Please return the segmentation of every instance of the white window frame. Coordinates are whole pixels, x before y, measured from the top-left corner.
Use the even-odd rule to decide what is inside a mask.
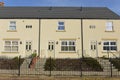
[[[93,51],[97,49],[97,46],[96,41],[92,40],[90,42],[90,50],[94,50]]]
[[[26,51],[32,51],[32,41],[26,41],[25,48]],[[31,50],[30,48],[31,46]]]
[[[61,40],[61,52],[76,52],[76,45],[76,40]],[[62,47],[67,47],[68,49],[69,50],[64,50],[66,49],[62,50]],[[75,49],[75,50],[70,50],[70,47],[74,47]],[[70,46],[70,42],[74,42],[74,44],[71,44]],[[66,44],[64,43],[63,45],[62,42],[66,42]]]
[[[111,21],[107,21],[106,24],[106,31],[113,31],[113,22]]]
[[[49,51],[53,51],[55,48],[55,41],[48,41],[48,49]]]
[[[16,21],[10,21],[9,30],[13,30],[12,31],[16,30]]]
[[[65,22],[63,21],[59,21],[58,23],[58,27],[57,30],[60,31],[64,31],[65,29]],[[62,24],[59,23],[64,23]]]
[[[103,43],[103,50],[105,52],[109,51],[112,52],[116,52],[117,51],[117,41],[115,40],[104,40]],[[111,47],[114,48],[112,47],[116,47],[116,50],[112,50]],[[111,44],[111,42],[115,42],[116,44],[114,45]],[[104,48],[106,47],[107,48],[108,46],[108,50],[105,50]],[[106,42],[109,43],[105,45],[104,43]]]
[[[4,52],[15,52],[19,52],[19,41],[17,40],[4,40]],[[7,51],[5,47],[10,47],[10,51],[9,50]],[[17,47],[17,51],[14,51],[13,47]],[[10,44],[6,44],[7,41],[11,43]],[[12,43],[14,42],[17,42],[17,44]]]

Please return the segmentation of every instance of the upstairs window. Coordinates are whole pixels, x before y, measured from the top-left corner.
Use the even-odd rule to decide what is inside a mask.
[[[64,22],[58,22],[58,30],[65,30],[65,27]]]
[[[16,22],[14,21],[10,21],[9,31],[10,30],[16,30]]]
[[[113,22],[110,21],[106,23],[106,31],[113,31]]]

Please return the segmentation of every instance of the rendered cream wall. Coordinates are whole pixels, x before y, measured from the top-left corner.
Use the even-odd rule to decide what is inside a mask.
[[[11,57],[21,55],[23,57],[24,57],[28,54],[25,54],[25,44],[27,40],[31,40],[32,42],[32,51],[37,50],[38,52],[38,41],[39,25],[39,20],[37,19],[0,19],[0,29],[1,27],[0,32],[0,55],[3,56],[7,56]],[[18,40],[22,42],[22,44],[19,43],[19,52],[17,53],[8,53],[4,52],[4,46],[3,48],[4,43],[4,39],[20,39]],[[10,21],[16,21],[16,30],[18,30],[14,32],[8,31],[9,27]],[[32,26],[31,30],[30,28],[26,28],[26,25],[32,25]]]
[[[49,57],[51,56],[57,58],[77,58],[81,57],[81,20],[79,19],[41,19],[40,22],[40,57]],[[11,57],[21,55],[24,57],[27,55],[25,49],[25,43],[27,40],[31,40],[33,45],[32,46],[32,51],[37,50],[38,53],[38,47],[39,25],[39,19],[1,19],[0,22],[0,46],[0,56],[7,56]],[[117,46],[118,52],[120,49],[120,36],[119,38],[120,30],[120,20],[110,20],[88,19],[84,19],[83,21],[84,47],[84,53],[91,57],[96,57],[96,52],[91,51],[90,48],[90,41],[93,40],[97,41],[98,43],[101,42],[101,44],[97,46],[98,48],[98,56],[100,57],[104,55],[108,56],[107,55],[107,53],[102,51],[102,41],[106,39],[110,39],[117,40]],[[19,44],[19,53],[6,53],[5,54],[3,45],[5,39],[20,39],[18,40],[22,42],[22,44]],[[76,51],[75,53],[67,52],[65,53],[61,52],[61,40],[76,40]],[[108,21],[113,21],[114,28],[114,32],[105,32],[106,22]],[[9,27],[10,21],[16,21],[17,30],[16,32],[12,32],[8,31]],[[52,54],[48,52],[48,41],[54,41],[55,43],[55,50]],[[65,31],[61,31],[61,32],[57,30],[59,21],[61,21],[65,22]],[[94,29],[90,29],[89,26],[91,25],[95,25],[97,27]],[[32,29],[26,29],[26,25],[32,25]],[[116,53],[118,56],[120,55]],[[58,41],[58,45],[57,43]],[[112,56],[111,54],[110,56]]]
[[[39,56],[44,57],[49,57],[51,56],[57,58],[77,58],[81,56],[81,36],[80,38],[81,34],[81,23],[80,19],[42,19],[41,22],[41,38],[40,47],[41,55]],[[62,40],[76,40],[76,52],[72,53],[71,52],[67,52],[65,53],[61,52],[61,46],[59,45],[61,45],[60,41]],[[48,41],[50,41],[51,40],[55,42],[55,53],[54,51],[53,54],[48,53]],[[65,31],[61,32],[57,31],[58,26],[58,22],[61,21],[65,22]],[[57,45],[56,43],[57,41],[58,43]]]
[[[101,57],[105,55],[107,57],[108,54],[101,49],[103,49],[102,42],[102,41],[107,39],[108,40],[117,40],[117,49],[118,49],[117,53],[113,53],[116,54],[118,56],[119,56],[118,52],[120,49],[120,36],[119,38],[120,32],[120,20],[104,20],[100,19],[102,20],[94,19],[85,19],[87,20],[83,20],[83,25],[84,29],[83,27],[84,31],[83,30],[84,34],[83,32],[84,36],[84,49],[87,54],[92,57],[96,57],[96,52],[90,50],[90,41],[93,40],[97,41],[98,43],[97,42],[98,47],[97,45],[98,49],[98,56]],[[114,31],[112,32],[106,32],[105,30],[106,26],[106,22],[108,21],[112,21],[113,23]],[[95,25],[95,29],[90,29],[89,26],[91,25]],[[101,43],[100,45],[98,44],[100,41]],[[110,54],[111,57],[114,55]]]

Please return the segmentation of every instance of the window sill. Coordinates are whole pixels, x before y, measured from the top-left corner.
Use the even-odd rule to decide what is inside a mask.
[[[74,52],[65,52],[62,51],[58,53],[78,53],[76,51]]]
[[[114,30],[112,31],[104,31],[107,32],[116,32]]]
[[[111,52],[107,51],[102,51],[102,53],[116,53],[118,51],[109,51]]]
[[[20,53],[18,52],[8,52],[4,51],[1,53]]]
[[[17,32],[17,30],[7,30],[7,32]]]
[[[66,30],[56,30],[56,32],[66,32]]]

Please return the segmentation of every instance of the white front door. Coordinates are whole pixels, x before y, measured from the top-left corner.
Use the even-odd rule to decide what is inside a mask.
[[[26,41],[25,45],[26,57],[29,57],[32,53],[32,41]]]
[[[94,40],[90,42],[90,56],[93,57],[98,57],[98,50],[97,45],[97,41],[94,41]]]
[[[55,56],[55,41],[48,41],[48,57],[50,57],[54,58]]]

